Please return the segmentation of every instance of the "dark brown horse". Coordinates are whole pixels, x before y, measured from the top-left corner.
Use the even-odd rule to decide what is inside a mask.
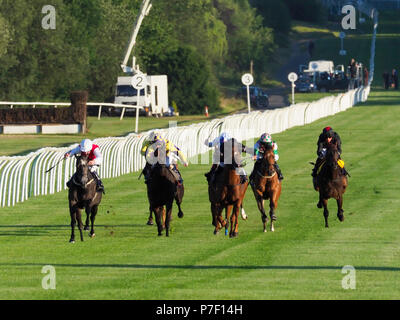
[[[183,184],[177,186],[175,177],[167,166],[163,164],[156,164],[152,170],[150,176],[147,186],[148,199],[150,204],[149,209],[155,214],[158,231],[158,235],[162,236],[162,231],[165,227],[166,232],[166,236],[169,236],[170,222],[171,221],[172,209],[174,199],[177,199],[178,207],[179,208],[178,217],[182,219],[183,215],[180,205],[182,201],[184,193],[184,189]]]
[[[248,181],[241,183],[241,179],[239,174],[241,159],[242,145],[232,138],[226,143],[233,148],[231,148],[225,158],[225,163],[221,173],[217,175],[213,184],[209,184],[208,188],[209,194],[209,199],[211,203],[211,209],[213,220],[213,224],[215,227],[214,234],[217,234],[222,227],[225,227],[225,233],[227,236],[230,218],[230,229],[229,233],[230,237],[236,237],[238,234],[238,222],[239,212],[242,207],[243,201],[248,185]],[[222,212],[225,208],[225,221],[222,216]]]
[[[88,165],[88,156],[76,156],[76,172],[71,181],[72,183],[68,193],[70,214],[71,218],[71,235],[70,242],[75,243],[75,236],[74,231],[75,225],[77,222],[81,240],[83,242],[83,236],[82,231],[83,227],[81,214],[81,210],[85,209],[87,215],[84,230],[89,230],[89,216],[91,221],[91,229],[89,234],[90,238],[95,236],[94,227],[94,223],[98,208],[102,198],[102,191],[97,191],[96,180],[94,176],[90,171]]]
[[[261,212],[264,231],[265,233],[267,231],[266,227],[268,220],[264,207],[264,201],[269,199],[270,203],[269,205],[270,209],[269,213],[271,221],[270,231],[274,232],[274,222],[276,219],[275,211],[278,205],[278,201],[281,193],[281,182],[275,169],[275,158],[272,146],[268,144],[264,146],[263,158],[255,163],[252,176],[254,176],[251,186],[256,200],[259,211]]]
[[[338,206],[337,216],[340,221],[344,221],[343,208],[343,195],[348,185],[348,179],[343,169],[338,165],[338,161],[340,158],[336,144],[332,144],[327,147],[325,161],[322,166],[316,180],[317,191],[319,192],[319,197],[318,208],[324,208],[325,227],[328,228],[328,220],[329,212],[327,208],[328,199],[333,198],[337,200],[337,208]]]

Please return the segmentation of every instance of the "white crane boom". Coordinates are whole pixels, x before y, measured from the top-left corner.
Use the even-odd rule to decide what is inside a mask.
[[[151,0],[143,0],[140,9],[139,13],[136,19],[128,46],[126,50],[125,55],[121,67],[124,73],[132,73],[136,74],[141,72],[138,65],[135,65],[136,61],[136,57],[133,56],[132,62],[132,67],[128,67],[127,64],[133,48],[136,43],[136,39],[141,25],[144,17],[148,15],[151,8],[152,7]]]

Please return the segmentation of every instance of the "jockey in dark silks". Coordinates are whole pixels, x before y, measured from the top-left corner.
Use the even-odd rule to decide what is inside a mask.
[[[316,188],[316,179],[319,170],[325,158],[326,152],[328,145],[333,144],[337,145],[338,152],[340,157],[342,151],[341,144],[341,140],[339,134],[332,129],[330,126],[324,128],[318,139],[317,146],[317,153],[318,157],[314,167],[312,173],[314,188]],[[347,174],[347,171],[343,167],[344,173]]]
[[[205,175],[209,183],[213,184],[218,173],[222,172],[222,168],[223,168],[227,159],[230,163],[234,160],[229,158],[229,155],[225,156],[224,153],[225,145],[231,138],[229,134],[224,132],[220,136],[216,138],[211,142],[207,139],[205,142],[206,145],[210,147],[214,147],[215,151],[213,155],[213,164],[211,170],[207,173]],[[243,168],[239,168],[241,180],[241,184],[247,181],[247,175]],[[246,147],[245,145],[241,144],[241,153],[247,153],[252,154],[252,149]]]

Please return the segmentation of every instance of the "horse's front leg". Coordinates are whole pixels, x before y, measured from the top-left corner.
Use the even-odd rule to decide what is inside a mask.
[[[274,223],[276,220],[277,219],[275,214],[275,210],[277,207],[277,202],[275,198],[271,198],[270,201],[270,211],[269,211],[271,222],[270,230],[273,232],[274,232]]]
[[[81,241],[85,241],[83,239],[83,227],[81,211],[78,207],[76,210],[76,219],[78,226],[78,227],[80,234]]]
[[[74,207],[70,207],[71,226],[71,236],[69,242],[71,243],[75,243],[75,234],[74,230],[76,222],[76,208]]]
[[[328,199],[324,199],[320,198],[320,202],[322,205],[324,209],[323,216],[324,214],[325,223],[325,227],[328,228],[329,228],[328,222],[329,212],[327,207],[328,203]]]
[[[227,205],[225,209],[225,228],[225,235],[231,234],[232,230],[232,220],[231,215],[233,207],[233,205]],[[231,229],[229,233],[228,231],[229,227],[229,223],[231,226],[230,227]],[[230,223],[229,222],[230,220]]]
[[[338,209],[337,216],[339,220],[339,221],[343,222],[344,220],[344,210],[342,209],[343,203],[343,198],[341,195],[337,200],[337,205]]]
[[[263,231],[266,232],[267,232],[266,226],[268,221],[268,218],[265,212],[264,205],[264,200],[260,195],[256,196],[256,200],[258,208],[262,216],[263,227]]]

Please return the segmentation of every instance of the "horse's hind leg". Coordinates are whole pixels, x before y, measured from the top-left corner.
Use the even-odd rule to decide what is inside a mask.
[[[337,216],[339,220],[339,221],[343,222],[344,220],[344,210],[342,208],[343,203],[343,199],[341,195],[337,200],[337,204],[338,208]]]
[[[147,223],[147,225],[151,225],[155,224],[153,222],[153,215],[152,217],[153,210],[151,206],[149,206],[149,217]]]
[[[90,210],[88,209],[86,209],[86,218],[85,225],[83,230],[88,231],[89,229],[89,224]]]
[[[166,211],[165,226],[166,234],[167,238],[169,236],[170,224],[172,213],[172,203],[167,205],[166,206]]]
[[[94,225],[95,217],[96,217],[98,209],[98,205],[96,205],[92,207],[91,210],[90,221],[91,219],[91,230],[89,234],[89,236],[93,238],[94,236],[95,238]]]
[[[327,207],[328,201],[327,199],[320,199],[321,204],[322,203],[324,209],[323,216],[324,214],[325,223],[325,227],[328,228],[329,228],[328,222],[329,212]]]
[[[233,211],[231,217],[231,230],[230,237],[237,237],[238,235],[238,220],[240,207],[239,206],[235,205],[233,209]]]
[[[158,231],[158,236],[160,236],[162,235],[163,225],[163,218],[162,220],[163,212],[164,207],[158,207],[154,209],[155,215]]]

